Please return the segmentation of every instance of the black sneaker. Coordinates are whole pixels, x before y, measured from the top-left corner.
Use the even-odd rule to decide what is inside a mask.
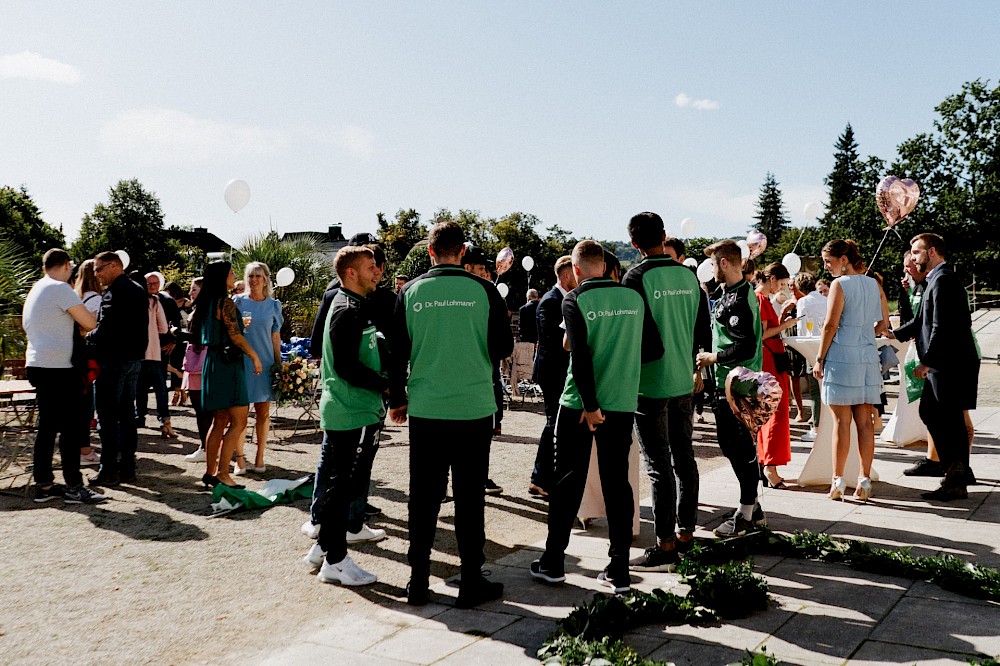
[[[485,483],[485,488],[484,492],[488,495],[499,495],[503,492],[503,488],[497,485],[493,480],[488,478]]]
[[[927,458],[923,458],[912,466],[904,470],[903,475],[909,476],[943,477],[945,473],[943,465],[938,461],[934,461]]]
[[[748,532],[756,530],[756,526],[753,520],[745,520],[738,508],[731,517],[714,530],[714,534],[718,537],[723,538],[730,538],[744,535]]]
[[[417,583],[411,579],[406,586],[407,596],[407,604],[414,606],[423,606],[429,603],[429,591],[427,582]]]
[[[62,497],[66,490],[64,486],[53,483],[47,489],[40,486],[35,486],[34,501],[36,503],[44,503],[54,499]]]
[[[752,525],[756,528],[761,528],[766,527],[766,517],[763,511],[762,507],[759,503],[755,503],[755,506],[751,518]]]
[[[366,504],[364,511],[365,518],[373,517],[382,514],[382,510],[370,504]]]
[[[566,578],[563,570],[544,567],[540,559],[532,562],[529,569],[532,577],[545,583],[556,584],[564,582]]]
[[[971,467],[966,466],[965,485],[977,485],[977,480]]]
[[[501,598],[503,593],[504,587],[503,583],[490,581],[480,576],[470,581],[463,580],[460,583],[456,606],[461,609],[469,609],[484,603]]]
[[[119,483],[133,484],[137,482],[137,474],[133,471],[129,473],[124,472],[120,474],[119,479]]]
[[[95,486],[117,486],[119,483],[119,479],[118,474],[104,471],[100,471],[96,476],[91,478],[88,485]]]
[[[629,562],[629,568],[636,571],[657,572],[674,572],[680,559],[679,553],[676,549],[668,550],[663,550],[657,546],[646,549],[642,556]]]
[[[67,489],[63,496],[65,504],[96,504],[104,502],[108,499],[105,496],[94,492],[82,486],[72,487]]]
[[[612,589],[615,594],[621,594],[630,591],[631,587],[631,580],[627,570],[612,573],[609,567],[597,575],[597,580],[603,585]]]

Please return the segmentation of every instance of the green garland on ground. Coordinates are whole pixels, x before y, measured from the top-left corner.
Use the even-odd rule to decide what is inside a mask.
[[[945,589],[973,598],[1000,601],[1000,571],[970,563],[950,555],[932,557],[912,556],[910,548],[895,550],[874,547],[864,541],[837,539],[826,534],[805,531],[783,536],[766,529],[745,536],[728,540],[696,543],[676,569],[691,589],[685,597],[660,589],[647,593],[634,590],[616,597],[598,592],[591,602],[575,607],[538,651],[537,656],[547,664],[578,665],[621,664],[627,666],[658,666],[665,663],[644,659],[620,640],[629,630],[648,624],[711,626],[719,623],[719,618],[738,618],[766,608],[768,601],[766,580],[752,571],[752,554],[760,554],[845,564],[861,571],[931,582]],[[773,656],[747,651],[743,664],[772,664]],[[997,663],[990,659],[983,664]]]

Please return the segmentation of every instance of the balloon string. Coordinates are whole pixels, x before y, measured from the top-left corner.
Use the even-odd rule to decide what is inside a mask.
[[[795,253],[796,250],[804,234],[805,228],[806,227],[802,227],[800,231],[800,234],[796,242],[791,251],[791,253]]]
[[[888,226],[885,230],[885,233],[866,271],[865,276],[870,274],[891,230]]]

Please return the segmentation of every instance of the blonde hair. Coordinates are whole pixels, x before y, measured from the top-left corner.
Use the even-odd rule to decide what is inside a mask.
[[[249,290],[249,279],[251,275],[262,274],[265,279],[264,292],[265,298],[273,298],[274,294],[274,288],[270,278],[270,271],[268,265],[262,262],[253,261],[245,265],[244,272],[244,283]]]
[[[95,264],[95,259],[86,259],[80,266],[78,272],[78,276],[73,289],[82,300],[85,293],[90,292],[101,294],[103,290],[94,270]]]

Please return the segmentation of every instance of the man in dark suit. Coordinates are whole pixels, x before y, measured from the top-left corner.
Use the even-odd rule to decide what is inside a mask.
[[[559,257],[554,269],[557,280],[556,286],[540,299],[535,314],[538,342],[534,363],[532,380],[542,388],[546,422],[541,434],[534,466],[529,484],[529,494],[536,497],[546,497],[545,488],[553,466],[553,441],[556,418],[569,364],[569,352],[563,348],[563,333],[562,300],[566,294],[577,286],[570,255]]]
[[[518,342],[538,343],[538,334],[536,322],[536,313],[539,300],[539,296],[537,290],[533,289],[529,289],[526,294],[527,302],[519,308],[518,329]]]
[[[895,331],[896,337],[901,340],[915,339],[920,364],[914,370],[914,376],[926,379],[921,397],[920,416],[934,440],[946,476],[937,490],[921,494],[926,499],[947,501],[967,498],[969,458],[968,436],[963,411],[975,408],[978,384],[979,360],[971,330],[971,319],[967,298],[962,281],[945,261],[945,247],[943,239],[936,234],[922,233],[911,239],[911,255],[918,269],[928,275],[920,307],[913,320]]]

